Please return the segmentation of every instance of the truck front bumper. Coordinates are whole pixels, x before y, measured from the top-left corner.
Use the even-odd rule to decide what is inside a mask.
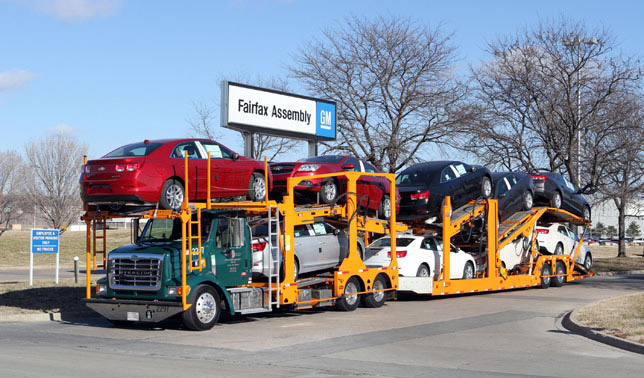
[[[159,322],[184,311],[181,302],[159,301],[123,300],[94,298],[90,299],[85,299],[80,300],[91,309],[110,320],[125,321]]]

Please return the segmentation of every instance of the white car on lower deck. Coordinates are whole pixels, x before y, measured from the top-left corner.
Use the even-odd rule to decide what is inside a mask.
[[[560,223],[548,223],[546,224],[537,225],[537,239],[541,252],[551,254],[564,254],[573,255],[579,242],[577,235],[564,224]],[[577,258],[575,262],[582,265],[588,272],[592,267],[592,255],[587,246],[582,243]]]
[[[399,234],[396,238],[396,253],[400,276],[415,277],[431,277],[438,280],[442,268],[443,260],[443,245],[441,240],[435,236],[417,236],[410,234]],[[475,262],[471,255],[453,247],[450,253],[450,279],[472,278],[476,277]],[[389,235],[376,240],[366,248],[364,264],[368,267],[388,266],[390,262],[391,241]]]

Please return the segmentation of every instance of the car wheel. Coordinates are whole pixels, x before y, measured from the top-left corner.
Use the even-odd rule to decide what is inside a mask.
[[[592,267],[592,257],[590,253],[588,251],[584,259],[584,268],[585,268],[588,273]]]
[[[362,302],[365,307],[374,308],[380,307],[385,303],[386,299],[386,292],[383,290],[387,289],[387,285],[385,280],[382,275],[376,277],[373,283],[373,287],[372,288],[373,292],[368,294],[364,296]]]
[[[491,197],[492,193],[492,183],[489,177],[485,176],[482,180],[481,185],[481,194],[483,198],[487,198]]]
[[[297,259],[294,259],[294,267],[293,265],[294,271],[294,276],[293,280],[296,282],[299,276],[299,263]]]
[[[541,283],[540,287],[544,289],[546,289],[550,286],[551,282],[552,269],[549,263],[544,263],[541,270]]]
[[[439,219],[438,222],[441,223],[443,222],[443,209],[445,205],[446,200],[443,198],[440,209],[438,219]],[[448,210],[451,218],[451,216],[453,212],[453,205],[452,207],[453,202],[450,202],[450,206]]]
[[[160,206],[165,209],[176,211],[180,210],[185,197],[184,187],[179,180],[171,179],[166,181],[162,188],[161,195],[159,202]]]
[[[556,271],[555,273],[556,277],[553,277],[552,284],[552,286],[557,287],[562,287],[566,280],[565,273],[566,275],[566,269],[564,263],[561,261],[557,261],[556,264]]]
[[[360,257],[360,259],[364,261],[364,251],[362,246],[360,245],[362,244],[358,244],[357,247],[357,251]]]
[[[555,191],[552,198],[550,202],[551,207],[556,208],[560,208],[562,203],[562,199],[561,194],[559,191]]]
[[[529,190],[524,193],[523,198],[522,205],[523,203],[523,210],[526,211],[532,209],[533,205],[533,195]]]
[[[560,243],[559,242],[556,246],[554,253],[556,255],[562,255],[563,253],[563,245]]]
[[[267,190],[266,186],[265,177],[259,173],[256,172],[251,175],[249,182],[249,192],[248,196],[251,201],[264,201],[266,197]]]
[[[422,263],[417,270],[416,277],[430,277],[430,270],[426,263]]]
[[[344,292],[342,296],[336,300],[336,309],[343,311],[353,311],[358,307],[359,303],[359,297],[358,293],[360,288],[357,278],[351,277],[347,282],[345,286]]]
[[[474,267],[470,260],[465,265],[462,278],[465,279],[470,279],[474,278],[475,273],[474,272]]]
[[[338,186],[335,180],[327,180],[322,183],[320,190],[320,198],[323,203],[328,204],[335,202],[337,198],[338,194]]]
[[[382,200],[378,211],[379,217],[381,219],[389,220],[391,216],[391,203],[390,199],[388,195],[385,195]]]
[[[214,288],[208,285],[200,285],[195,288],[193,293],[191,296],[192,300],[189,302],[192,304],[189,309],[183,312],[182,317],[184,325],[191,330],[199,330],[199,331],[211,329],[216,323],[220,315],[220,299],[218,293]]]
[[[591,210],[589,206],[584,206],[584,208],[583,215],[584,219],[591,220]]]

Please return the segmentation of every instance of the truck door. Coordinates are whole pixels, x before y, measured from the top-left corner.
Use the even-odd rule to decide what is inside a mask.
[[[219,281],[226,287],[248,284],[251,268],[250,239],[244,218],[224,217],[218,219],[216,228],[214,242],[215,251],[211,257],[215,259],[215,266],[214,273]]]

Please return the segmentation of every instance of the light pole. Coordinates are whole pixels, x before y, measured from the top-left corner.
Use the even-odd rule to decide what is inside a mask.
[[[576,135],[577,143],[576,169],[577,177],[577,186],[581,186],[581,173],[580,164],[581,142],[581,123],[580,119],[581,107],[581,87],[580,76],[581,68],[580,66],[581,62],[580,47],[582,43],[589,46],[599,43],[595,37],[583,38],[577,37],[577,38],[565,40],[563,43],[566,47],[571,48],[576,45],[578,62],[577,67],[577,131]]]

